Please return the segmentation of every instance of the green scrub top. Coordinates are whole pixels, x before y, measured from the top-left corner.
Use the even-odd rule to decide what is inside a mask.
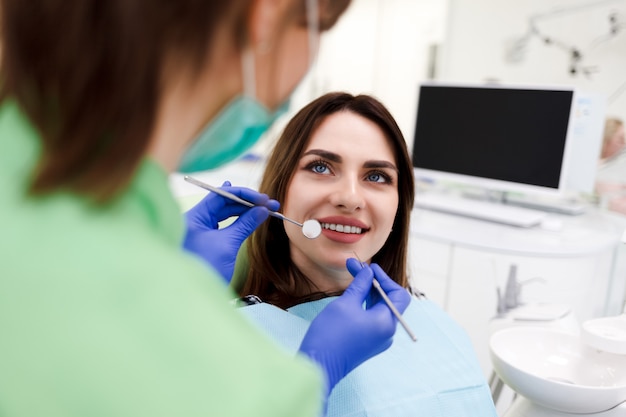
[[[168,188],[168,175],[150,160],[143,161],[126,192],[111,204],[97,207],[75,194],[61,192],[37,198],[26,195],[27,181],[42,148],[38,136],[14,103],[6,101],[0,108],[0,415],[4,417],[111,416],[121,417],[160,416],[317,416],[322,412],[322,373],[311,361],[286,353],[256,329],[228,303],[234,296],[214,271],[181,249],[184,227],[180,211]]]

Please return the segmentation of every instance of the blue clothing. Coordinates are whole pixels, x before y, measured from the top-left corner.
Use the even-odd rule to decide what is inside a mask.
[[[328,400],[327,417],[373,417],[378,416],[409,417],[497,417],[489,389],[475,355],[473,347],[464,330],[432,301],[413,298],[403,317],[419,340],[414,343],[400,326],[396,332],[392,346],[387,350],[360,365],[335,386]],[[243,307],[239,310],[290,352],[296,352],[311,321],[335,296],[324,299],[297,305],[286,311],[265,303]]]

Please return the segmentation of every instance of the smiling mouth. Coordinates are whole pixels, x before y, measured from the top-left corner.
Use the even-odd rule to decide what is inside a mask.
[[[361,234],[367,231],[367,229],[363,229],[359,227],[347,225],[331,223],[321,223],[322,228],[342,233],[349,234]]]

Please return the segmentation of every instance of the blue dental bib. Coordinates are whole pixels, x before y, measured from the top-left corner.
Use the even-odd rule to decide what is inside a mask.
[[[335,386],[328,400],[327,416],[362,417],[384,416],[403,417],[497,417],[490,391],[477,361],[473,347],[464,330],[434,303],[428,300],[413,298],[403,317],[419,339],[414,343],[400,326],[397,330],[392,347],[362,364],[351,372]],[[295,354],[311,322],[324,307],[337,297],[331,297],[297,305],[285,311],[269,304],[261,303],[238,309],[259,328],[286,349]]]

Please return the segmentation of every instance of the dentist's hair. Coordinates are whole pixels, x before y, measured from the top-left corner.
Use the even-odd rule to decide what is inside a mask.
[[[393,117],[380,101],[369,95],[353,95],[346,93],[337,92],[324,95],[307,105],[295,115],[287,125],[268,160],[266,169],[259,190],[280,201],[285,201],[286,194],[301,157],[313,134],[327,116],[339,112],[351,112],[375,123],[383,132],[393,150],[399,172],[397,187],[399,199],[397,212],[390,235],[380,251],[372,257],[372,261],[379,264],[395,282],[408,289],[407,259],[410,217],[414,198],[414,185],[412,164],[403,135]],[[248,240],[247,249],[249,268],[243,286],[237,290],[241,296],[255,295],[266,301],[283,308],[305,301],[304,297],[324,296],[306,276],[295,266],[290,257],[289,241],[281,220],[271,218],[256,230]]]
[[[41,136],[42,154],[31,184],[31,193],[44,194],[62,189],[89,196],[98,201],[108,201],[128,184],[139,162],[147,151],[155,124],[166,70],[187,71],[190,77],[198,75],[217,44],[230,42],[242,49],[247,41],[247,24],[252,10],[259,0],[0,0],[0,36],[2,57],[0,61],[0,99],[13,99],[35,126]],[[321,31],[332,27],[351,0],[318,0],[318,24]],[[306,0],[291,0],[285,3],[284,26],[289,22],[306,28]]]

